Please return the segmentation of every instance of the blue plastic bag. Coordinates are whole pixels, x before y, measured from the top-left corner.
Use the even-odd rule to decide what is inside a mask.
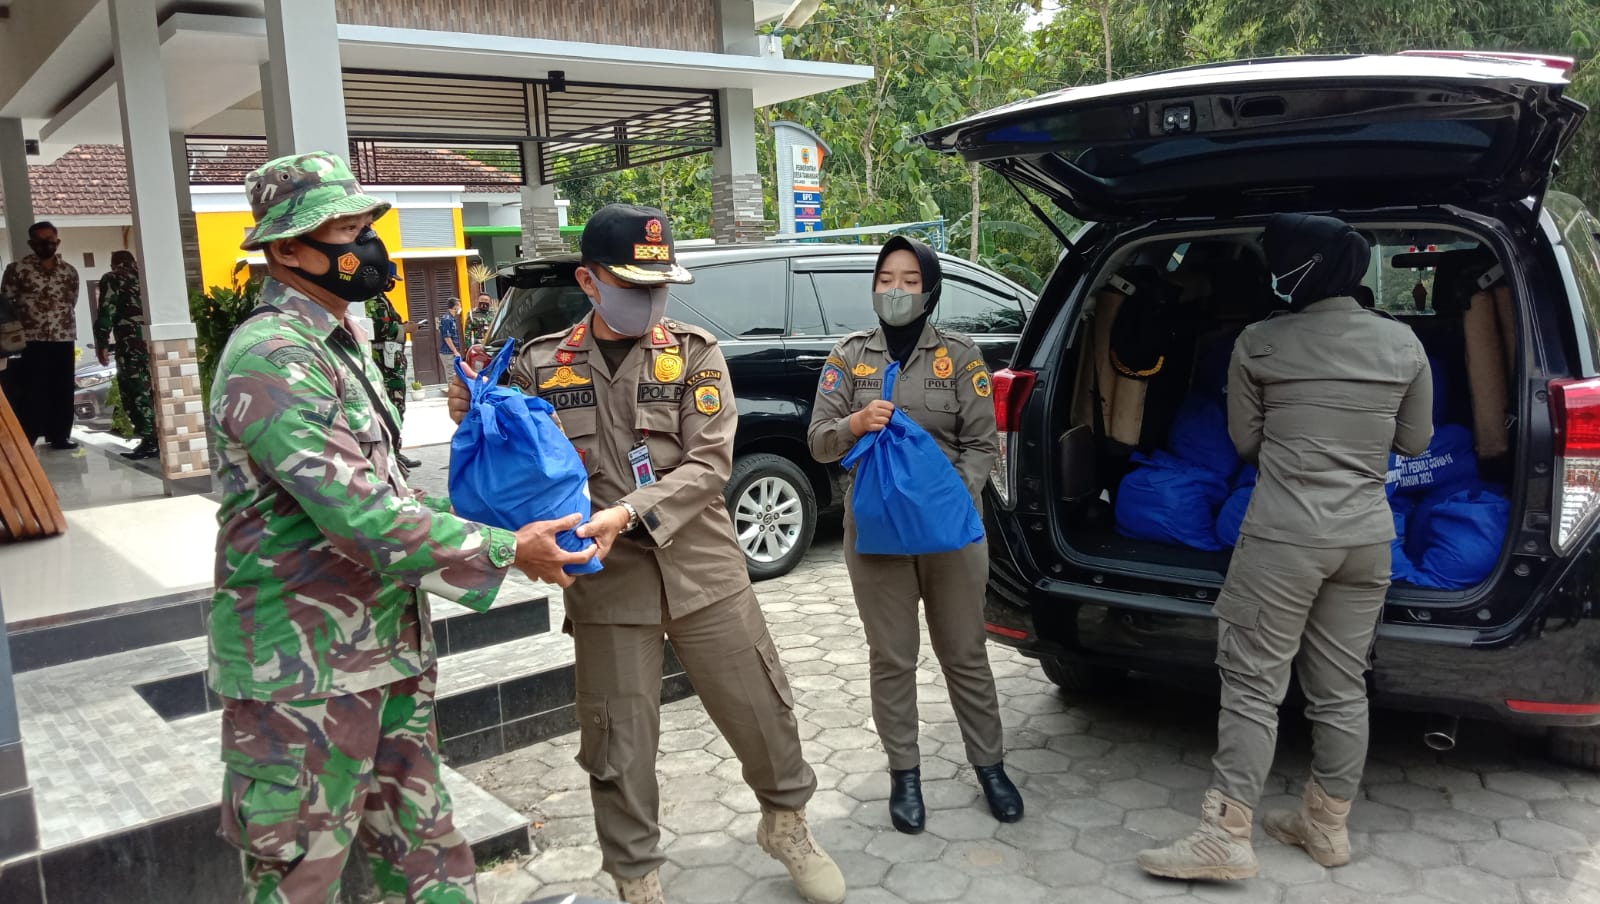
[[[1412,583],[1440,589],[1462,589],[1478,584],[1488,576],[1498,562],[1508,526],[1510,505],[1506,498],[1483,487],[1458,490],[1423,503],[1417,510],[1409,545],[1417,574]]]
[[[1391,581],[1420,584],[1421,580],[1407,550],[1408,532],[1415,506],[1414,501],[1403,496],[1390,500],[1396,535],[1391,544]]]
[[[955,551],[984,539],[983,524],[966,485],[934,438],[897,407],[884,429],[861,436],[840,464],[854,473],[852,506],[857,532],[856,552],[875,555],[920,555]],[[885,372],[882,398],[890,401],[900,366],[896,361]]]
[[[1201,550],[1216,551],[1225,548],[1218,540],[1216,524],[1218,510],[1229,491],[1227,477],[1166,452],[1158,451],[1150,454],[1136,453],[1131,458],[1138,466],[1123,479],[1117,495],[1114,514],[1117,530],[1124,535],[1136,539],[1178,544]]]
[[[577,513],[587,522],[591,514],[587,474],[580,455],[555,422],[553,407],[542,398],[526,395],[518,388],[496,385],[514,357],[515,340],[510,340],[485,370],[475,378],[469,378],[458,357],[455,367],[472,394],[470,407],[451,440],[449,494],[453,508],[463,518],[514,531],[531,522],[555,520]],[[578,553],[593,543],[568,529],[555,537],[561,549]],[[599,571],[603,566],[597,557],[584,564],[564,566],[568,574],[587,574]]]
[[[1226,481],[1231,481],[1241,462],[1228,431],[1227,415],[1224,403],[1220,397],[1191,394],[1182,403],[1172,422],[1167,445],[1174,455],[1193,464],[1217,473]]]
[[[1391,454],[1385,488],[1391,496],[1397,493],[1419,494],[1432,492],[1444,488],[1458,487],[1477,479],[1477,465],[1472,432],[1466,427],[1455,425],[1440,425],[1435,428],[1434,436],[1427,451],[1413,459]]]

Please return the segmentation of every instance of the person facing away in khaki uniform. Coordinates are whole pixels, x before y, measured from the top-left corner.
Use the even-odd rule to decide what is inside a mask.
[[[551,403],[588,469],[591,496],[599,509],[579,533],[597,541],[605,568],[577,578],[563,598],[576,650],[577,713],[581,735],[578,762],[588,773],[604,867],[629,904],[662,904],[657,763],[664,638],[670,640],[709,715],[744,766],[744,777],[761,804],[758,846],[786,866],[802,897],[811,902],[841,902],[846,894],[842,872],[812,838],[803,809],[816,788],[816,777],[802,755],[790,688],[758,605],[722,494],[730,475],[737,415],[724,357],[710,332],[662,318],[670,284],[692,282],[691,274],[676,263],[667,215],[653,208],[610,204],[584,226],[577,280],[596,310],[571,330],[532,340],[518,353],[510,372],[510,383]],[[465,387],[456,379],[450,386],[451,414],[458,422],[466,411]]]
[[[1259,466],[1259,476],[1215,611],[1218,619],[1218,663],[1222,684],[1217,750],[1199,829],[1167,848],[1140,852],[1137,862],[1154,875],[1186,879],[1236,879],[1254,876],[1259,866],[1250,844],[1253,813],[1274,755],[1278,714],[1293,666],[1304,691],[1313,732],[1313,762],[1299,811],[1268,813],[1263,828],[1279,842],[1299,846],[1324,867],[1340,866],[1351,859],[1346,823],[1363,771],[1368,741],[1368,709],[1364,673],[1390,580],[1394,523],[1384,486],[1389,454],[1421,455],[1431,441],[1432,379],[1421,343],[1409,328],[1382,313],[1365,309],[1352,297],[1369,265],[1368,241],[1347,224],[1329,217],[1278,214],[1269,220],[1262,239],[1275,290],[1290,308],[1248,327],[1235,343],[1228,382],[1229,432],[1242,458]]]
[[[898,831],[914,835],[924,830],[926,815],[921,793],[915,668],[920,644],[917,603],[924,602],[932,645],[944,673],[969,760],[995,819],[1012,823],[1022,819],[1024,802],[1002,766],[1003,732],[981,610],[988,568],[987,545],[982,541],[948,553],[910,556],[866,555],[857,552],[852,488],[845,510],[845,559],[869,648],[873,717],[890,766],[891,780],[890,815]],[[810,450],[819,462],[840,461],[862,435],[884,429],[897,406],[932,436],[963,478],[976,506],[999,449],[990,375],[979,348],[965,336],[933,327],[928,321],[940,296],[942,271],[934,250],[907,237],[894,237],[880,251],[871,292],[880,328],[847,335],[833,350],[821,373],[808,434]],[[902,366],[891,401],[882,399],[884,373],[896,361]]]

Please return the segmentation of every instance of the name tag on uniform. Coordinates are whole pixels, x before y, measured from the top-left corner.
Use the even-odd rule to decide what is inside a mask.
[[[647,445],[642,442],[630,450],[629,455],[630,466],[633,472],[637,489],[654,484],[657,480]]]

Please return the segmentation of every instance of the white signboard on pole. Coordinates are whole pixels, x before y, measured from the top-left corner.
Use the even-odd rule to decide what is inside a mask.
[[[824,159],[829,150],[821,138],[809,129],[792,122],[780,121],[773,124],[776,145],[777,171],[777,194],[781,233],[813,232],[821,230],[823,209],[821,174]]]

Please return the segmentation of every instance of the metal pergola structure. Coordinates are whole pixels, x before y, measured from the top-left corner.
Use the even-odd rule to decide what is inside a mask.
[[[463,181],[459,157],[481,164],[481,183],[549,184],[709,151],[721,144],[723,133],[715,90],[617,85],[567,81],[563,78],[523,79],[345,69],[343,76],[346,117],[351,140],[350,159],[358,179],[375,184],[457,184]],[[249,169],[265,160],[265,141],[258,137],[190,136],[188,146],[192,184],[237,184]],[[240,170],[240,161],[255,163]]]

